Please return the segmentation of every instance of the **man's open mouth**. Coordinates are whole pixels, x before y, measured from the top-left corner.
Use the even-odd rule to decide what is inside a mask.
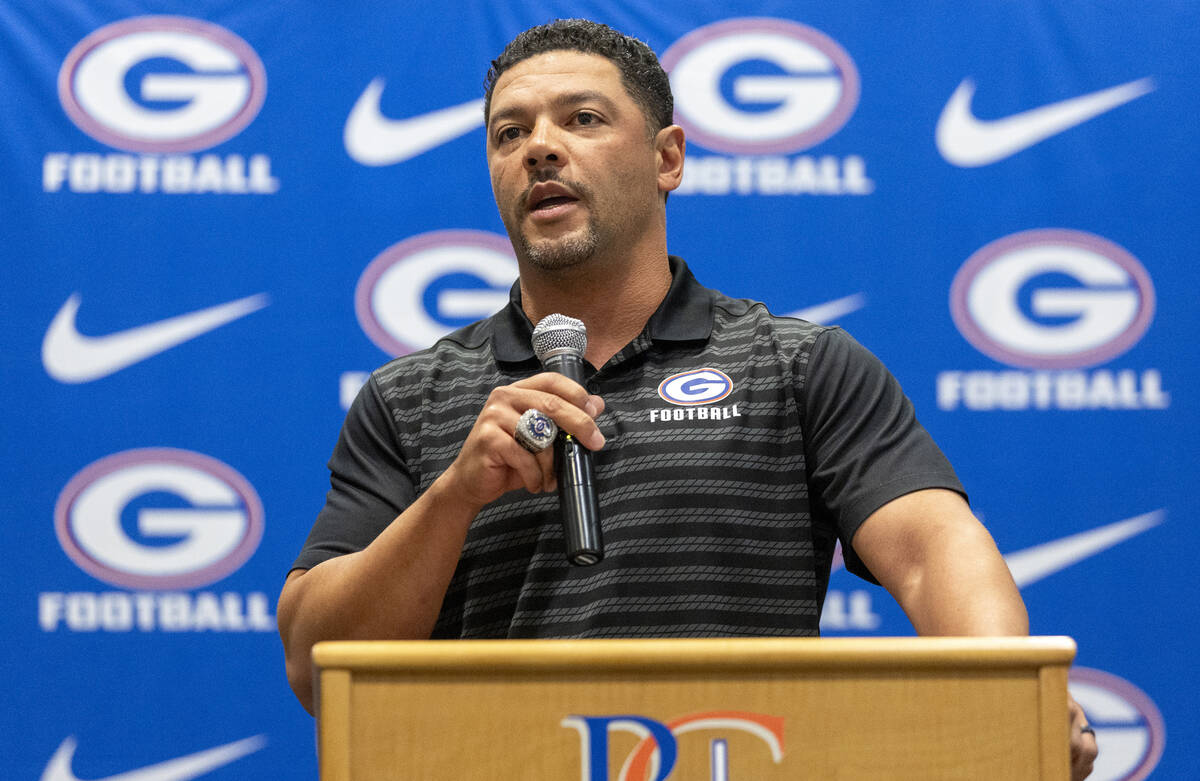
[[[556,195],[541,199],[532,206],[531,211],[536,211],[552,209],[557,206],[573,202],[577,200],[576,198],[563,195]]]

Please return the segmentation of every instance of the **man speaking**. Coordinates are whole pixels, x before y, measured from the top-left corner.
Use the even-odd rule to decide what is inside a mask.
[[[922,635],[1011,635],[1028,633],[1025,607],[992,538],[971,513],[951,466],[919,423],[898,384],[877,359],[841,330],[771,315],[762,304],[707,290],[667,248],[665,201],[681,180],[686,150],[666,75],[646,44],[589,21],[562,20],[521,33],[491,65],[485,103],[488,166],[496,202],[516,254],[521,274],[505,310],[375,370],[352,406],[329,464],[332,488],[281,594],[277,615],[291,684],[301,702],[312,709],[311,647],[319,640],[562,637],[816,636],[835,545],[840,538],[849,569],[886,586]],[[558,490],[570,445],[586,451],[602,549],[569,560]],[[534,326],[557,314],[586,335],[576,376],[545,370],[533,343]],[[1097,750],[1079,709],[1072,703],[1072,760],[1076,778],[1087,774]]]

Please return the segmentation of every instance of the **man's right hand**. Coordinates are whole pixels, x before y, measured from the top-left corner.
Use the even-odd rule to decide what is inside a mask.
[[[594,419],[605,410],[602,397],[589,394],[582,386],[561,374],[546,372],[492,390],[455,461],[438,480],[448,484],[458,496],[480,507],[497,499],[506,493],[523,487],[533,494],[557,489],[552,447],[535,455],[524,448],[514,437],[518,419],[527,410],[536,409],[553,419],[561,431],[572,435],[589,450],[599,450],[606,442]]]

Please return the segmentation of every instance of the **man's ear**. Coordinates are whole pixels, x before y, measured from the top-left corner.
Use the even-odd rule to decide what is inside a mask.
[[[675,190],[680,184],[682,180],[686,141],[683,129],[677,125],[672,125],[659,130],[655,137],[655,144],[658,166],[658,174],[657,178],[659,191],[665,193]]]

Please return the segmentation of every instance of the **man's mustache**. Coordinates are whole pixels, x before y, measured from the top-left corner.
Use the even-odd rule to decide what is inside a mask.
[[[591,194],[590,189],[578,182],[561,177],[557,168],[552,166],[542,166],[529,172],[529,183],[527,187],[521,194],[518,204],[518,209],[525,210],[531,191],[535,185],[547,182],[555,182],[566,187],[582,200],[591,200]]]

